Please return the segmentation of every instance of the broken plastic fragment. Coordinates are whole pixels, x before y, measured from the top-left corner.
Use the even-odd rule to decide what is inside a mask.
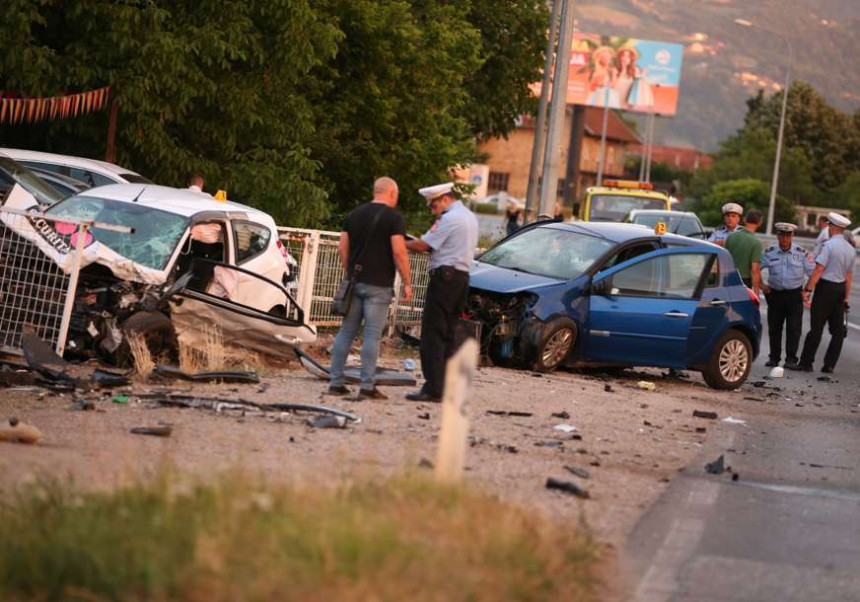
[[[589,493],[573,482],[559,480],[551,477],[547,479],[545,487],[548,489],[553,489],[562,491],[584,499],[589,499],[590,497]]]
[[[657,386],[653,383],[648,381],[640,381],[638,382],[637,383],[637,387],[644,390],[655,391]]]

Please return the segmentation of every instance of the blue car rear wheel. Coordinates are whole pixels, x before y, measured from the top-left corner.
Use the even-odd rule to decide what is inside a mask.
[[[738,388],[745,382],[749,374],[753,360],[752,347],[747,337],[738,330],[728,330],[713,348],[709,362],[703,373],[704,380],[711,388],[729,390]]]

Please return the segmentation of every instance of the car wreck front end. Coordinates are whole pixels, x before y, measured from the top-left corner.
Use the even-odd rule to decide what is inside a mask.
[[[615,243],[562,225],[546,224],[524,230],[489,250],[476,260],[470,274],[470,290],[464,317],[480,335],[482,355],[497,364],[526,366],[541,371],[549,371],[564,363],[575,360],[580,328],[587,316],[587,301],[585,296],[590,278],[587,272]]]

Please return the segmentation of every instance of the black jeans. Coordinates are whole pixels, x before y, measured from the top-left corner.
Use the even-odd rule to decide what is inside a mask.
[[[770,346],[769,359],[777,363],[781,359],[783,327],[785,323],[786,329],[786,359],[793,364],[798,358],[797,354],[799,346],[802,327],[803,311],[803,301],[801,288],[789,290],[777,290],[773,289],[766,296],[768,307],[768,334]]]
[[[840,355],[845,334],[844,318],[845,282],[837,283],[821,279],[816,285],[811,308],[811,324],[810,329],[805,339],[800,363],[804,365],[812,365],[822,337],[824,326],[828,325],[831,338],[824,359],[824,366],[834,367]]]
[[[456,270],[448,265],[432,270],[427,291],[422,319],[420,354],[425,382],[422,388],[423,392],[434,397],[441,397],[444,389],[444,379],[447,360],[456,352],[456,340],[455,335],[459,319],[467,301],[469,277],[468,272]]]

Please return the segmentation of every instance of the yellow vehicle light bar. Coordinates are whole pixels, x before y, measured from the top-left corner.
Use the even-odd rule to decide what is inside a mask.
[[[653,184],[646,182],[641,182],[626,180],[605,180],[601,183],[607,187],[629,189],[649,190],[653,190]]]

